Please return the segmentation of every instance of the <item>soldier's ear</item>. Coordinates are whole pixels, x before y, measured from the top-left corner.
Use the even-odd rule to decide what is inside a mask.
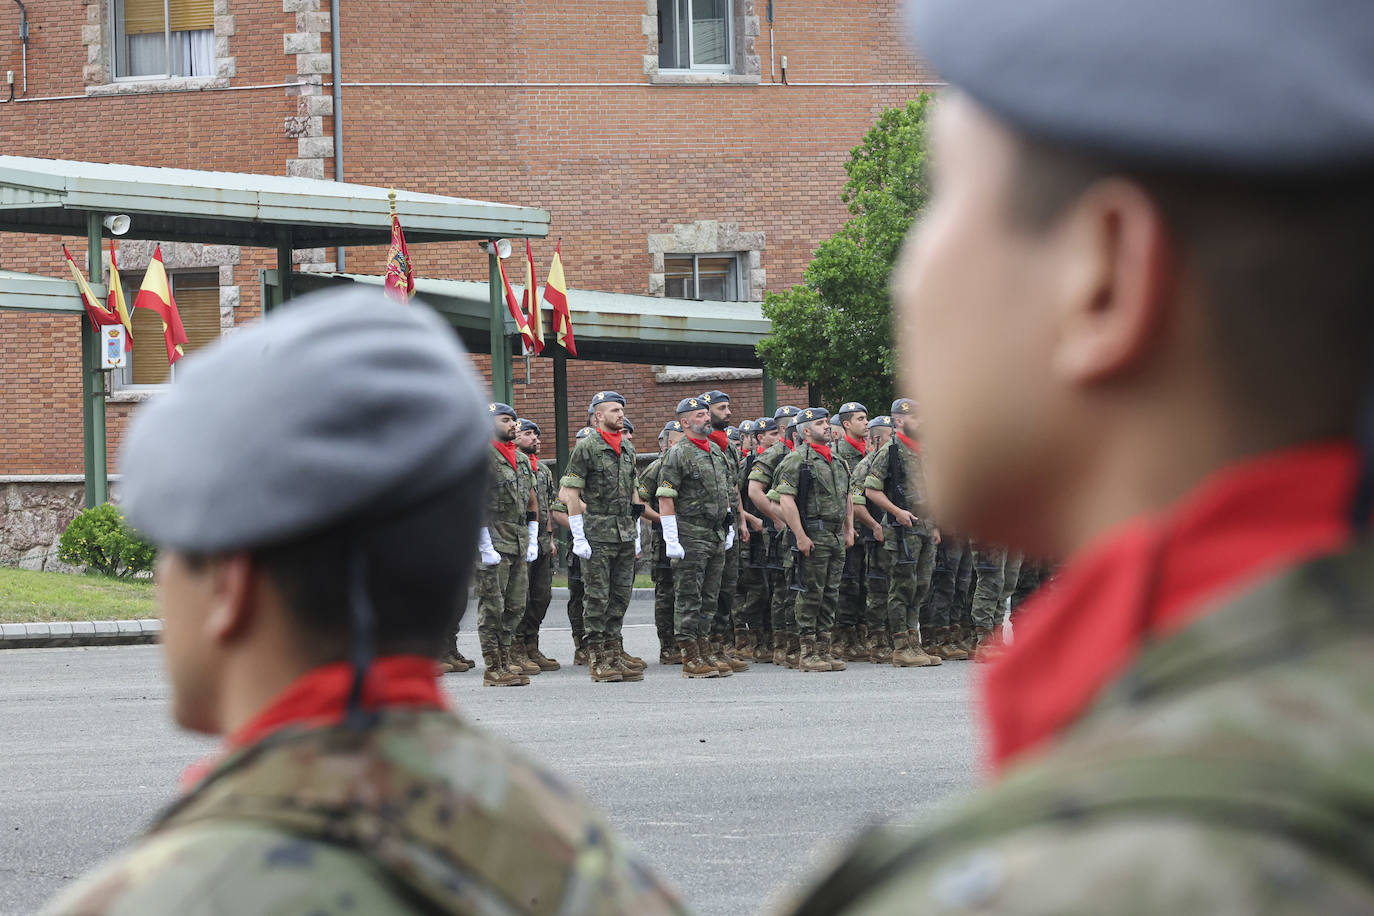
[[[212,594],[204,618],[205,633],[215,644],[226,645],[236,641],[250,630],[262,599],[261,591],[266,582],[247,553],[235,553],[213,558],[209,570]]]

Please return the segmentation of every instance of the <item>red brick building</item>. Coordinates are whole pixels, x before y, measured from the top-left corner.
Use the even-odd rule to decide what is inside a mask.
[[[580,0],[486,4],[342,0],[338,23],[342,177],[351,182],[543,207],[552,213],[552,235],[533,244],[542,274],[560,237],[569,282],[573,287],[649,295],[753,300],[796,283],[815,246],[845,220],[843,162],[881,110],[914,97],[935,80],[903,47],[898,0],[868,0],[844,6],[813,0],[778,2],[770,25],[764,0]],[[337,178],[329,0],[27,0],[27,64],[17,4],[0,4],[0,71],[15,71],[15,100],[0,106],[0,153],[16,155]],[[64,475],[82,472],[78,329],[70,317],[0,313],[0,408],[7,424],[0,442],[0,475]],[[170,244],[163,252],[195,343],[256,317],[262,307],[258,270],[276,267],[272,250]],[[660,426],[679,397],[722,387],[738,399],[737,417],[757,416],[763,407],[758,373],[715,380],[697,373],[684,379],[672,368],[569,361],[570,422],[576,426],[594,390],[614,386],[630,399],[629,415],[646,431]],[[108,419],[112,458],[131,406],[154,394],[166,370],[134,354],[134,369],[111,374]],[[488,262],[475,244],[412,245],[413,260],[421,276],[485,280]],[[63,276],[59,239],[6,234],[0,268]],[[530,385],[518,360],[514,401],[521,414],[552,424],[549,360],[535,360]],[[152,245],[126,242],[118,255],[126,285],[138,285]],[[353,247],[345,252],[347,272],[380,272],[386,250]],[[296,252],[299,270],[334,271],[340,255],[333,249]],[[804,393],[783,389],[780,402],[804,400]]]

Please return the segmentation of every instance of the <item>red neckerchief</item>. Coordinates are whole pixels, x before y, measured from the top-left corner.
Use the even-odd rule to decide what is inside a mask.
[[[623,431],[619,431],[612,433],[607,432],[599,428],[598,431],[603,440],[619,455],[621,451],[621,442]]]
[[[790,451],[795,451],[795,446],[792,441],[785,439],[780,441],[782,441],[786,449]]]
[[[715,442],[721,449],[723,453],[728,452],[729,448],[729,441],[727,431],[714,430],[708,434],[708,439]]]
[[[514,442],[499,442],[495,440],[491,440],[491,445],[510,462],[512,468],[518,471],[518,467],[516,453],[517,448]]]
[[[904,444],[915,453],[920,454],[920,447],[919,443],[911,439],[899,431],[894,430],[894,435]]]
[[[532,469],[536,475],[537,474],[538,468],[538,456],[533,454],[526,454],[531,463]]]
[[[696,446],[709,454],[711,441],[709,437],[706,439],[698,439],[688,434],[685,438]]]
[[[762,455],[766,451],[766,447],[762,446],[758,446],[757,445],[755,455]]]
[[[847,433],[845,433],[844,438],[861,456],[866,454],[867,444],[866,440],[856,440]]]
[[[827,444],[820,445],[813,443],[808,443],[813,450],[824,458],[828,464],[831,460],[832,456],[831,447]]]
[[[352,685],[353,669],[349,662],[334,662],[314,668],[292,682],[247,723],[226,737],[216,752],[190,765],[180,777],[184,791],[194,787],[230,754],[255,743],[288,726],[318,728],[343,722]],[[364,707],[372,709],[397,707],[443,710],[447,705],[439,686],[437,663],[433,658],[409,655],[380,656],[368,667],[363,698]]]
[[[1338,548],[1351,534],[1347,516],[1358,469],[1357,452],[1350,442],[1317,443],[1273,453],[1220,470],[1161,515],[1131,521],[1079,552],[1046,590],[1026,604],[1011,647],[988,669],[981,686],[993,765],[997,769],[1054,738],[1090,708],[1101,691],[1127,670],[1147,643],[1180,630],[1239,591],[1269,575]]]

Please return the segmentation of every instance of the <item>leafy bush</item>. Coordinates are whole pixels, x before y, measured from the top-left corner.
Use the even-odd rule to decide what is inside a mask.
[[[86,567],[88,571],[114,577],[125,578],[151,570],[156,553],[154,546],[141,538],[130,528],[117,508],[107,503],[84,511],[71,522],[60,539],[58,557],[62,562]]]

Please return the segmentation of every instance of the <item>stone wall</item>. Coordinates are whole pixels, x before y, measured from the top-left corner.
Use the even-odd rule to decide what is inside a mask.
[[[69,522],[84,509],[84,485],[81,478],[68,475],[46,476],[0,476],[0,490],[3,494],[3,501],[0,505],[0,565],[36,570],[75,572],[76,568],[60,563],[57,558],[58,543]]]

